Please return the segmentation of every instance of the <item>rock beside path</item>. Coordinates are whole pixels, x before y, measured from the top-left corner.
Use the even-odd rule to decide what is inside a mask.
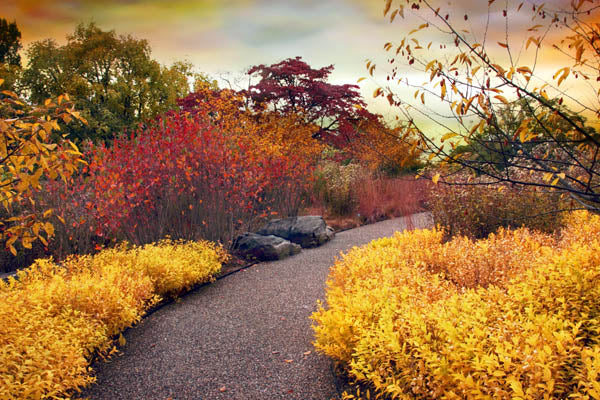
[[[258,234],[265,235],[274,235],[288,240],[299,245],[303,248],[308,248],[317,247],[325,243],[334,237],[334,232],[332,228],[328,227],[324,219],[320,216],[299,216],[280,219],[275,219],[270,221],[257,231]]]
[[[272,235],[263,235],[255,233],[251,233],[247,232],[239,236],[236,240],[234,247],[235,250],[246,259],[253,259],[263,261],[267,261],[280,260],[289,256],[297,254],[301,251],[301,247],[297,244],[291,242],[280,237]]]

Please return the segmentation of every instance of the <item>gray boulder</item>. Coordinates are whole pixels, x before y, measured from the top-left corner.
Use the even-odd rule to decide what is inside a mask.
[[[332,228],[327,226],[324,220],[321,216],[299,216],[280,219],[275,219],[270,221],[256,232],[262,235],[273,235],[281,237],[298,244],[305,248],[316,247],[321,245],[330,240],[334,237],[334,232]]]
[[[289,256],[297,254],[301,251],[301,247],[296,244],[277,236],[269,235],[263,235],[255,233],[249,233],[247,232],[239,236],[235,241],[233,248],[242,256],[247,259],[252,259],[260,261],[267,261],[283,259]]]

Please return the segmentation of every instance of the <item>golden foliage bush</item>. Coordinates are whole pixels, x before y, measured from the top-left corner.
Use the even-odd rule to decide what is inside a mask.
[[[364,397],[366,391],[381,398],[420,399],[442,398],[501,399],[599,398],[600,346],[600,245],[598,240],[589,240],[587,233],[600,229],[600,217],[585,213],[575,213],[567,218],[567,226],[558,239],[522,228],[515,231],[502,231],[478,242],[459,237],[442,244],[443,232],[438,229],[399,233],[392,238],[377,240],[364,247],[352,250],[336,263],[329,277],[326,302],[313,316],[317,348],[345,367],[350,377],[363,385],[363,393],[348,394],[347,398]]]
[[[90,357],[96,353],[104,355],[110,353],[114,337],[124,329],[138,322],[147,310],[166,296],[174,296],[196,284],[211,280],[226,259],[226,254],[222,248],[207,242],[189,242],[164,240],[155,244],[129,248],[125,245],[102,251],[94,256],[71,257],[60,266],[51,260],[38,260],[29,268],[18,273],[18,279],[10,278],[8,282],[0,282],[0,399],[48,398],[63,398],[93,381],[89,365]]]

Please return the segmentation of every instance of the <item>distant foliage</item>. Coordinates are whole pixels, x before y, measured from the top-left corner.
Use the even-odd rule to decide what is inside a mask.
[[[569,208],[576,205],[566,200],[561,199],[561,194],[553,190],[530,186],[526,187],[509,184],[490,183],[490,178],[484,176],[467,178],[466,174],[456,174],[454,178],[461,182],[469,182],[470,185],[459,184],[455,185],[440,184],[428,190],[428,207],[432,212],[435,223],[440,224],[450,236],[459,235],[465,235],[474,238],[483,238],[503,227],[508,228],[515,228],[523,226],[540,231],[552,232],[561,228],[563,219],[560,210]]]
[[[61,46],[53,39],[38,41],[30,45],[27,50],[28,63],[22,75],[21,84],[30,95],[30,102],[42,102],[45,98],[68,93],[73,99],[77,107],[85,112],[83,116],[88,120],[88,124],[69,128],[70,139],[78,141],[89,139],[95,142],[110,140],[122,133],[123,129],[134,129],[138,123],[175,108],[177,98],[184,96],[189,92],[188,78],[192,77],[191,64],[178,62],[169,67],[161,65],[151,58],[151,50],[147,41],[127,35],[118,35],[113,31],[104,31],[95,24],[79,24],[73,33],[67,37],[67,43]]]
[[[335,217],[355,217],[359,223],[370,223],[393,217],[403,216],[419,212],[424,210],[428,183],[423,180],[417,180],[411,175],[393,178],[381,173],[373,172],[367,165],[355,163],[343,164],[329,160],[319,163],[316,169],[312,193],[312,206],[325,208],[325,214]]]
[[[22,48],[21,39],[21,33],[15,21],[10,23],[4,18],[0,18],[0,64],[6,64],[19,67],[21,66],[21,58],[18,52]]]
[[[196,91],[177,101],[183,112],[195,115],[205,115],[212,124],[238,137],[245,137],[264,151],[286,156],[299,156],[309,163],[316,162],[326,145],[314,140],[313,136],[319,129],[315,124],[306,123],[301,114],[291,112],[287,113],[281,113],[251,104],[246,92],[215,87],[209,83],[199,81],[196,86]]]
[[[423,162],[420,158],[422,153],[417,147],[415,138],[410,135],[406,135],[404,129],[401,125],[392,125],[379,117],[361,121],[356,127],[358,133],[348,145],[347,151],[353,159],[367,166],[372,172],[389,176],[397,176],[415,171],[423,167]]]
[[[316,172],[316,176],[314,188],[315,201],[324,204],[333,215],[346,215],[356,213],[357,201],[354,194],[361,179],[367,176],[368,172],[362,168],[359,164],[352,164],[342,165],[333,161],[327,161],[320,164]]]
[[[600,228],[600,216],[581,212],[571,215],[559,239],[522,228],[512,232],[503,230],[487,239],[475,241],[460,237],[442,244],[443,232],[437,229],[398,233],[392,238],[381,239],[351,251],[333,266],[327,285],[326,303],[311,317],[315,320],[316,347],[342,365],[352,379],[363,385],[362,390],[346,394],[345,399],[391,398],[414,399],[459,398],[484,399],[597,398],[600,367],[600,288],[597,283],[600,263],[600,243],[595,235]]]
[[[116,249],[104,251],[95,256],[69,258],[60,267],[51,260],[39,260],[29,268],[18,273],[18,279],[10,279],[8,283],[0,280],[0,374],[2,378],[0,397],[4,399],[49,398],[66,398],[77,390],[95,381],[89,366],[92,355],[109,356],[117,352],[112,339],[124,329],[138,322],[147,309],[165,297],[175,295],[199,283],[210,281],[219,270],[226,256],[221,248],[207,242],[189,243],[165,240],[152,245],[128,248],[125,244]],[[117,342],[125,340],[120,335]]]

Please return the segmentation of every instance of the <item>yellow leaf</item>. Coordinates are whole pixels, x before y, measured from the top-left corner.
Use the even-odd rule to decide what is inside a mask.
[[[32,240],[30,238],[24,237],[21,242],[23,247],[27,249],[31,249],[32,247]]]
[[[39,237],[38,235],[38,239],[42,242],[43,245],[44,243],[44,246],[48,246],[48,242],[47,241],[44,237],[40,235]]]
[[[458,134],[453,132],[449,132],[442,136],[441,140],[442,142],[451,138],[452,138],[459,135]]]
[[[2,85],[3,84],[5,80],[1,78],[0,79],[0,85]]]
[[[126,340],[122,334],[119,334],[118,342],[120,346],[124,346],[126,344]]]
[[[48,235],[50,237],[54,236],[54,227],[51,223],[47,222],[46,224],[45,222],[44,228]]]
[[[559,181],[559,178],[558,177],[554,179],[551,183],[552,186],[556,186]]]
[[[498,42],[499,45],[504,48],[508,48],[508,45],[506,43]]]
[[[581,62],[581,60],[584,50],[583,45],[582,47],[581,45],[577,47],[576,54],[576,62],[579,63]]]
[[[516,68],[516,71],[523,74],[525,73],[530,74],[532,74],[531,68],[524,66]]]
[[[439,173],[437,174],[434,176],[433,175],[432,182],[435,184],[437,184],[440,178],[440,174]]]
[[[524,395],[523,389],[521,383],[515,379],[514,378],[510,381],[510,385],[516,396],[523,397]]]
[[[366,79],[366,77],[362,77],[358,79],[357,82],[358,83],[359,83],[364,80]]]
[[[387,0],[385,6],[384,10],[384,14],[382,15],[386,16],[390,9],[391,8],[392,0]]]
[[[493,97],[499,100],[504,104],[509,104],[508,100],[503,96],[499,95],[497,95]]]

